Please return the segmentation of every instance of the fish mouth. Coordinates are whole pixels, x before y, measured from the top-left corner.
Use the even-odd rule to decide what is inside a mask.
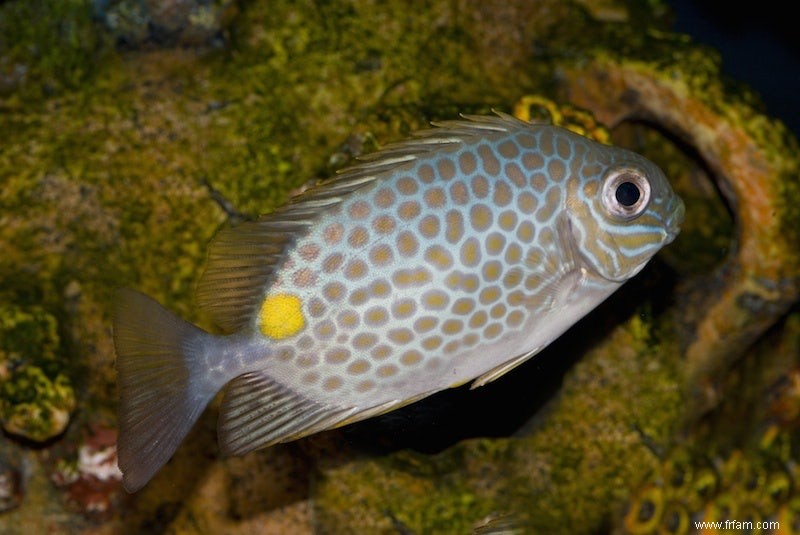
[[[673,206],[667,219],[666,226],[666,234],[665,244],[671,243],[677,237],[680,232],[680,226],[684,222],[685,214],[685,205],[681,198],[676,196],[672,202]]]

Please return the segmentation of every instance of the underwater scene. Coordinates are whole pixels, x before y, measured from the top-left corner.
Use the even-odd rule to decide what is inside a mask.
[[[778,54],[751,47],[752,78],[725,54],[733,38],[704,41],[689,34],[725,4],[653,0],[366,1],[361,0],[0,0],[0,534],[274,534],[788,534],[800,532],[800,159],[795,66],[772,68]],[[736,14],[737,31],[766,32],[763,19]],[[680,18],[695,9],[695,26]]]

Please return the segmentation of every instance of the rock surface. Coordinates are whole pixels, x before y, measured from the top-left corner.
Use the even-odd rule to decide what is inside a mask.
[[[153,11],[154,2],[67,0],[8,0],[0,4],[0,410],[6,432],[0,446],[0,532],[147,533],[468,533],[500,519],[526,532],[653,532],[715,511],[731,502],[797,526],[800,490],[794,489],[799,403],[797,301],[800,266],[798,143],[779,121],[765,116],[751,92],[727,79],[714,52],[665,31],[667,9],[660,2],[634,1],[390,2],[166,2],[173,14]],[[687,220],[680,238],[599,310],[531,362],[482,390],[447,392],[383,418],[234,459],[219,459],[215,439],[216,407],[213,403],[169,464],[139,494],[125,495],[113,470],[116,387],[110,313],[114,287],[137,287],[203,328],[215,328],[194,306],[192,294],[204,262],[207,241],[224,225],[271,210],[308,182],[329,176],[354,156],[407,135],[431,120],[524,107],[526,94],[580,106],[609,128],[612,141],[641,151],[661,165],[687,204]],[[774,500],[757,500],[731,481],[752,470],[775,482]],[[135,7],[161,23],[116,27],[123,9]],[[701,488],[686,483],[664,490],[679,460]],[[182,42],[194,24],[209,31]],[[723,471],[705,488],[707,467]],[[192,18],[192,7],[203,6],[209,17]]]

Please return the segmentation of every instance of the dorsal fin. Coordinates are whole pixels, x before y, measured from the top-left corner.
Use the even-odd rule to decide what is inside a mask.
[[[360,162],[290,200],[288,204],[259,219],[221,230],[209,244],[207,266],[198,284],[197,294],[198,304],[209,313],[216,324],[228,332],[239,330],[250,321],[258,308],[277,267],[295,241],[305,234],[321,213],[341,203],[346,197],[362,187],[384,177],[389,173],[436,150],[469,142],[477,136],[517,130],[529,124],[506,114],[496,112],[497,116],[463,116],[465,120],[446,121],[433,124],[437,127],[418,132],[409,140],[389,144],[379,151],[361,158]]]
[[[225,228],[218,233],[209,245],[207,266],[198,283],[197,292],[198,305],[206,310],[218,326],[229,332],[242,328],[257,308],[263,296],[265,286],[270,279],[274,266],[281,258],[292,237],[303,226],[297,221],[266,221],[246,222],[234,227]]]

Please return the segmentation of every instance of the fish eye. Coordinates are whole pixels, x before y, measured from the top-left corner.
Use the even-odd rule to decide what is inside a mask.
[[[622,206],[629,207],[634,206],[641,196],[641,193],[638,186],[632,182],[622,182],[617,187],[615,194],[616,199]]]
[[[612,216],[625,220],[629,220],[638,216],[644,211],[648,204],[650,196],[650,184],[644,174],[635,169],[626,168],[613,170],[607,175],[603,186],[602,199],[606,208]]]

